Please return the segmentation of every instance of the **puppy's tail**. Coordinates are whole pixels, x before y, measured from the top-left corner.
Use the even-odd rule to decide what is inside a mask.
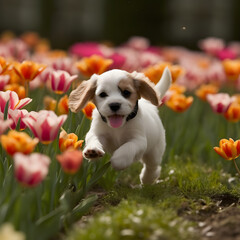
[[[172,78],[171,73],[168,67],[166,67],[163,72],[162,76],[158,83],[155,85],[155,89],[160,96],[160,99],[162,99],[169,88],[172,82]]]

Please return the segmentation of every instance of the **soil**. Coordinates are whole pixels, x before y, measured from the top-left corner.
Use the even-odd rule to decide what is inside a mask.
[[[197,223],[198,227],[196,230],[199,231],[200,237],[201,240],[240,240],[240,217],[239,198],[230,194],[222,194],[220,195],[216,195],[212,197],[213,203],[208,205],[202,200],[199,200],[198,204],[198,209],[193,209],[186,203],[178,210],[178,214],[183,217],[189,220]]]
[[[240,240],[240,199],[237,197],[227,193],[228,194],[223,194],[212,196],[212,204],[207,204],[204,200],[200,199],[197,201],[194,208],[186,201],[182,205],[178,210],[178,215],[184,218],[197,224],[196,232],[200,237],[201,240]],[[104,207],[103,204],[96,203],[92,208],[88,215],[84,216],[78,223],[78,226],[85,227],[88,223],[90,218],[99,212],[104,211]],[[105,196],[105,192],[99,191],[94,192],[97,194],[100,200]]]

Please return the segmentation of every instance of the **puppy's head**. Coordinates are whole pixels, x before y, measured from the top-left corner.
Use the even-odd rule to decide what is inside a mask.
[[[149,81],[147,77],[143,74],[135,72],[131,73],[121,70],[111,70],[100,75],[95,74],[88,80],[81,83],[78,88],[72,91],[69,98],[69,108],[74,112],[80,111],[90,100],[94,102],[103,120],[112,128],[118,128],[124,125],[127,121],[136,116],[138,107],[138,100],[142,97],[148,100],[153,104],[157,106],[159,105],[160,101],[158,96],[154,89],[154,85]]]

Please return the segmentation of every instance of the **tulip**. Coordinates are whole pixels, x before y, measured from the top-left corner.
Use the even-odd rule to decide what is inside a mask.
[[[79,169],[81,165],[83,160],[83,156],[81,151],[77,150],[69,150],[60,155],[56,155],[58,156],[56,157],[64,171],[65,172],[71,174],[75,174]]]
[[[179,76],[183,73],[183,69],[180,66],[176,65],[171,65],[171,63],[165,62],[158,64],[148,67],[145,71],[144,69],[144,74],[153,82],[156,84],[158,83],[161,78],[162,75],[165,68],[168,67],[171,73],[173,83],[174,82],[175,82]]]
[[[53,111],[42,110],[38,112],[33,111],[29,113],[29,117],[24,118],[23,121],[33,133],[42,143],[47,144],[51,142],[57,137],[59,129],[63,124],[67,118],[67,115],[62,115],[58,117]]]
[[[61,94],[69,90],[71,84],[77,77],[77,75],[75,75],[71,76],[68,72],[61,70],[55,70],[57,71],[53,71],[50,75],[51,83],[52,90],[58,94]]]
[[[173,94],[181,94],[185,92],[186,91],[186,87],[179,85],[174,83],[174,84],[171,85],[169,89],[166,93],[162,99],[162,102],[163,104],[170,99]]]
[[[211,37],[204,39],[199,42],[199,46],[201,49],[207,53],[208,53],[215,56],[216,55],[217,55],[219,51],[223,50],[225,46],[225,42],[222,39],[218,38]]]
[[[19,100],[19,98],[16,92],[7,90],[9,91],[5,91],[7,92],[0,91],[0,111],[3,112],[4,112],[5,107],[8,101],[9,101],[9,109],[20,109],[32,101],[32,99],[28,98],[26,98]]]
[[[240,103],[236,102],[232,102],[225,113],[224,112],[224,116],[228,121],[235,122],[236,122],[240,120]]]
[[[24,132],[18,132],[14,130],[10,130],[7,135],[2,135],[0,138],[2,146],[6,151],[11,156],[18,152],[20,152],[24,154],[28,154],[32,152],[39,141],[37,138],[32,139],[29,135]]]
[[[21,63],[17,63],[14,65],[14,69],[20,78],[25,81],[31,81],[38,75],[46,68],[46,65],[42,64],[39,64],[32,61],[25,61]]]
[[[91,120],[92,118],[92,114],[93,110],[97,107],[91,102],[88,102],[86,106],[82,109],[82,111],[87,118]]]
[[[2,74],[6,71],[9,66],[9,64],[6,60],[5,58],[0,56],[0,74]]]
[[[10,77],[9,75],[0,75],[0,90],[3,90],[6,85],[8,84]]]
[[[239,157],[240,153],[240,140],[235,141],[231,138],[228,139],[230,140],[225,139],[221,139],[219,143],[219,147],[214,147],[214,149],[216,152],[218,154],[226,160],[233,160],[235,167],[239,175],[240,175],[240,172],[237,165],[235,161],[235,159]]]
[[[165,102],[166,105],[174,111],[177,112],[183,112],[188,109],[191,105],[193,101],[193,97],[189,96],[189,97],[184,96],[186,95],[180,94],[173,94],[170,98],[170,99]]]
[[[202,84],[204,85],[200,85],[202,86],[198,88],[195,92],[196,96],[200,98],[201,100],[206,101],[208,93],[209,94],[216,94],[219,90],[219,89],[216,85],[210,84]]]
[[[109,66],[113,63],[113,60],[109,59],[106,59],[100,56],[96,55],[92,55],[91,57],[86,57],[81,60],[75,64],[77,68],[84,76],[89,77],[90,77],[94,74],[101,74],[107,70]]]
[[[72,73],[77,71],[77,68],[76,70],[74,64],[74,60],[73,58],[65,57],[63,58],[58,58],[54,59],[52,63],[51,64],[52,68],[55,70],[62,70],[68,72],[69,74],[73,74]]]
[[[24,87],[23,86],[16,83],[12,83],[14,84],[9,84],[4,87],[5,92],[6,91],[10,90],[8,91],[12,91],[16,92],[20,100],[21,99],[22,99],[26,97],[26,92]]]
[[[64,130],[63,129],[60,133],[59,140],[59,147],[61,151],[62,152],[63,152],[71,148],[73,149],[77,149],[82,147],[83,140],[79,140],[78,142],[78,137],[77,135],[73,133],[67,134],[68,133]]]
[[[216,94],[208,94],[206,97],[206,98],[214,112],[219,113],[221,114],[226,112],[231,103],[234,101],[234,97],[230,97],[229,94],[225,93],[220,93]]]
[[[146,69],[145,69],[143,73],[155,84],[157,84],[159,80],[160,80],[162,75],[165,68],[166,67],[170,67],[171,64],[167,62],[162,62],[164,63],[157,64],[153,66],[151,66]]]
[[[59,101],[57,107],[57,113],[60,115],[64,114],[68,114],[69,113],[68,100],[68,96],[66,95],[62,97]]]
[[[240,60],[232,60],[229,59],[222,61],[223,67],[226,74],[228,78],[228,79],[233,80],[237,80],[239,76],[240,72]]]
[[[4,115],[1,111],[0,113],[0,135],[1,135],[12,125],[13,121],[14,120],[10,119],[4,120]]]
[[[19,153],[16,153],[13,157],[14,162],[15,176],[17,180],[25,186],[31,187],[34,186],[38,185],[47,175],[50,162],[50,158],[48,156],[41,154],[37,153],[33,153],[27,156],[23,154]]]
[[[214,150],[222,157],[227,160],[232,160],[237,158],[240,154],[240,140],[235,141],[231,138],[228,139],[230,140],[225,139],[221,139],[219,143],[219,147],[214,147]]]
[[[13,122],[10,127],[12,128],[10,129],[16,129],[19,119],[20,119],[20,130],[22,130],[26,128],[26,126],[24,122],[21,120],[28,115],[28,111],[24,109],[22,110],[14,109],[16,110],[9,109],[8,112],[8,119],[12,119],[13,121]]]

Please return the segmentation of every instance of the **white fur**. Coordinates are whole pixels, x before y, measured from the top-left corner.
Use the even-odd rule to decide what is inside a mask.
[[[132,119],[126,122],[126,117],[132,112],[133,107],[128,100],[121,95],[117,86],[121,78],[129,78],[129,73],[119,70],[113,70],[98,76],[97,85],[95,95],[95,103],[97,106],[93,113],[93,117],[90,129],[86,136],[85,141],[86,144],[83,153],[86,158],[90,159],[102,157],[107,152],[111,154],[111,161],[113,168],[120,170],[126,168],[132,164],[133,162],[141,160],[144,165],[140,175],[141,184],[151,184],[155,182],[159,176],[161,168],[160,165],[165,149],[166,144],[165,139],[165,131],[164,129],[158,113],[158,108],[149,101],[142,98],[139,101],[139,107],[137,115]],[[112,102],[120,102],[121,104],[118,114],[126,116],[122,125],[117,128],[113,128],[107,123],[103,121],[99,113],[105,116],[112,114],[108,104]],[[171,83],[171,75],[168,69],[165,69],[163,76],[157,85],[154,87],[159,96],[163,97],[165,93],[168,89]],[[98,96],[102,91],[106,91],[108,93],[108,97],[103,99]],[[132,75],[139,75],[136,72]],[[138,76],[142,77],[142,73]]]

